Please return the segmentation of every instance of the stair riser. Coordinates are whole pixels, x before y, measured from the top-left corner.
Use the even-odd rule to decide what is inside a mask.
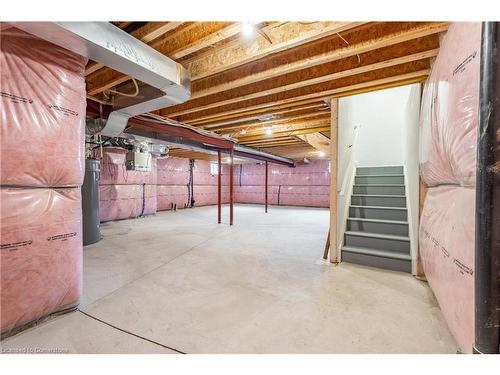
[[[350,207],[349,212],[349,217],[366,218],[371,219],[392,220],[407,221],[407,213],[406,209],[396,210],[390,210],[375,208],[366,208]]]
[[[342,251],[342,261],[357,264],[379,268],[387,269],[402,272],[411,273],[411,261],[407,260],[393,259],[375,256],[364,254],[350,253],[352,252]]]
[[[351,196],[351,205],[370,206],[394,207],[406,207],[406,197],[373,197],[367,196],[363,197]]]
[[[358,175],[369,175],[390,174],[403,174],[404,172],[403,167],[401,166],[390,166],[388,167],[358,167],[356,171],[357,176]]]
[[[385,223],[350,220],[347,221],[347,227],[349,231],[355,231],[372,233],[385,234],[395,235],[402,236],[408,236],[408,225],[406,224]]]
[[[405,186],[356,186],[356,184],[353,188],[353,194],[363,194],[384,195],[405,195]]]
[[[381,250],[399,252],[399,253],[408,254],[410,253],[410,242],[391,239],[385,239],[370,237],[358,236],[347,234],[345,234],[345,245],[348,246],[370,248]]]
[[[404,176],[355,176],[355,184],[404,184]]]

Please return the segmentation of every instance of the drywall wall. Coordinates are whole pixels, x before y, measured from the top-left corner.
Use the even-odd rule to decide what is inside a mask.
[[[339,128],[356,126],[360,128],[357,142],[358,146],[355,153],[355,160],[359,166],[403,165],[404,161],[403,130],[408,120],[407,112],[408,108],[408,101],[418,99],[411,95],[415,85],[408,85],[384,90],[342,98],[339,110]],[[348,110],[348,115],[342,114],[344,110]]]
[[[338,161],[337,184],[337,234],[339,250],[339,255],[342,244],[343,235],[346,229],[347,219],[356,165],[355,158],[356,149],[358,144],[359,124],[354,123],[353,118],[353,113],[354,101],[351,97],[339,99],[338,112]]]
[[[405,171],[405,180],[408,212],[409,234],[411,241],[411,253],[413,261],[413,273],[416,274],[417,257],[418,249],[419,206],[419,162],[418,158],[419,148],[419,129],[421,84],[415,84],[410,86],[404,113],[404,125],[402,129],[403,163]]]

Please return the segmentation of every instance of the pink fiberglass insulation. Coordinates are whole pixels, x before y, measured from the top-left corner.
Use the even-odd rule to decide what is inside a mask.
[[[101,163],[100,185],[110,185],[114,184],[119,185],[128,184],[132,185],[151,184],[156,184],[157,180],[157,157],[151,157],[151,171],[147,172],[142,171],[126,170],[126,158],[127,150],[115,147],[104,147]],[[97,148],[94,152],[96,156],[100,152]]]
[[[480,43],[481,39],[481,23],[458,23],[451,24],[441,43],[439,53],[433,65],[430,77],[424,87],[424,92],[422,101],[420,135],[420,162],[421,174],[427,186],[434,186],[446,184],[455,184],[463,186],[475,185],[476,153],[478,116]]]
[[[419,237],[421,254],[426,277],[438,301],[449,327],[462,351],[470,352],[473,344],[474,336],[474,302],[473,283],[474,261],[475,195],[475,188],[471,187],[447,186],[431,187],[427,193],[422,214]]]
[[[330,173],[328,160],[317,160],[307,164],[298,164],[296,168],[292,168],[284,166],[272,164],[268,164],[268,204],[274,204],[296,206],[323,207],[329,207],[329,195]],[[265,164],[245,164],[237,167],[235,172],[236,196],[236,202],[264,204],[265,200],[264,192],[265,178]]]
[[[184,208],[188,203],[188,189],[187,185],[156,185],[157,193],[157,211],[165,210],[169,210],[172,208],[172,204],[176,205],[178,209]]]
[[[194,185],[193,189],[194,201],[195,199],[194,207],[199,206],[216,205],[218,201],[218,187],[213,185]],[[221,197],[222,203],[229,203],[229,186],[221,186]]]
[[[282,205],[315,207],[329,207],[329,186],[290,186],[282,185],[279,192],[279,204]]]
[[[309,185],[329,185],[330,181],[329,160],[318,160],[305,164],[299,164],[294,168],[270,163],[268,166],[268,185],[287,185],[291,186],[300,185],[304,186]],[[265,185],[265,165],[261,164],[243,164],[237,171],[241,176],[241,185]]]
[[[2,204],[1,209],[1,330],[4,335],[13,329],[52,313],[76,306],[79,302],[82,286],[82,236],[80,189],[70,188],[49,189],[41,188],[1,188],[0,195]]]
[[[157,203],[157,198],[156,185],[100,185],[99,189],[100,193],[99,211],[101,222],[138,217],[142,215],[148,215],[156,213]]]
[[[2,31],[0,38],[0,93],[1,145],[1,184],[16,186],[59,186],[82,185],[84,173],[84,139],[86,100],[84,73],[86,59],[62,48],[12,27]]]
[[[235,201],[239,203],[258,204],[264,204],[265,200],[265,186],[256,186],[248,185],[246,186],[235,186]],[[278,205],[278,186],[268,186],[268,204],[273,205]]]
[[[157,185],[187,185],[189,181],[189,159],[185,158],[171,157],[161,157],[157,159]]]

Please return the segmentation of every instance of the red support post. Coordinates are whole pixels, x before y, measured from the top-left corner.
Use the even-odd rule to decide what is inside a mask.
[[[221,154],[220,150],[216,153],[218,153],[218,224],[221,224],[221,176],[222,172],[221,159]]]
[[[268,161],[265,161],[265,213],[269,212],[268,211]]]
[[[230,192],[230,225],[233,225],[233,205],[234,201],[233,194],[233,184],[234,164],[234,151],[232,148],[230,151],[230,179],[229,184]]]

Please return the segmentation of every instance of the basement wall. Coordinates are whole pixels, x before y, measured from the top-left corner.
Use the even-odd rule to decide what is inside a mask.
[[[425,84],[422,100],[420,130],[420,169],[422,178],[428,189],[421,218],[420,233],[420,249],[425,275],[436,297],[449,328],[463,352],[471,352],[474,339],[474,263],[476,154],[478,117],[481,27],[481,23],[452,23],[441,43],[440,51],[433,65],[430,77]]]
[[[315,160],[308,164],[302,163],[295,168],[272,164],[268,164],[268,203],[272,205],[304,206],[313,207],[329,207],[330,164],[329,160]],[[236,167],[235,194],[236,203],[249,203],[264,204],[265,200],[265,164],[242,164]]]
[[[178,210],[187,207],[189,203],[189,191],[188,187],[190,176],[189,158],[165,157],[153,158],[152,172],[128,171],[125,166],[126,150],[108,146],[104,151],[101,167],[100,190],[100,212],[101,222],[138,217],[164,210],[171,210],[175,204]],[[307,206],[312,207],[329,207],[329,187],[330,173],[328,160],[317,160],[307,164],[299,164],[295,169],[269,163],[269,178],[268,201],[271,205]],[[234,203],[244,203],[265,204],[265,165],[249,163],[234,165]],[[217,185],[218,175],[211,173],[211,161],[195,160],[193,170],[193,193],[194,207],[217,204],[218,189]],[[222,164],[222,203],[229,203],[229,165]],[[98,149],[93,156],[98,157]]]

